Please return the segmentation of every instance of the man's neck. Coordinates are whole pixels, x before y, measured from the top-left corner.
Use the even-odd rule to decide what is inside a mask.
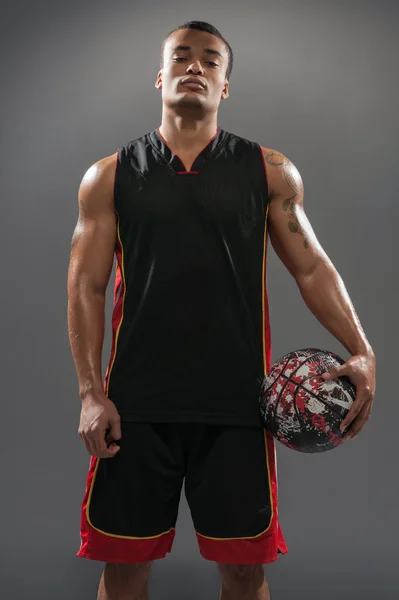
[[[159,128],[160,133],[167,144],[177,152],[189,152],[195,149],[205,147],[217,131],[217,122],[216,115],[212,117],[209,121],[188,119],[175,115],[168,118],[163,115],[162,122]]]

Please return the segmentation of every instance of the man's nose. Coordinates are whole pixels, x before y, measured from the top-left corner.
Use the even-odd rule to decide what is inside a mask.
[[[192,63],[187,67],[187,71],[198,74],[199,73],[203,73],[203,68],[200,62],[201,61],[196,61]]]

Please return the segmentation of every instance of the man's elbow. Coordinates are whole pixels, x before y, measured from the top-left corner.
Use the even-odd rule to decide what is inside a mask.
[[[303,266],[299,265],[298,269],[292,273],[295,280],[299,287],[308,286],[316,282],[321,282],[327,278],[334,277],[336,273],[336,270],[331,261],[324,255],[320,255],[313,261]]]

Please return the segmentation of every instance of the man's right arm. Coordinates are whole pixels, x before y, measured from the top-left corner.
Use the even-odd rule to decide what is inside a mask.
[[[102,377],[102,349],[104,340],[106,291],[112,270],[117,236],[117,227],[113,193],[115,176],[116,154],[96,162],[83,177],[78,193],[79,209],[79,217],[72,239],[70,261],[68,273],[68,327],[70,344],[78,378],[79,392],[83,405],[79,432],[89,452],[93,455],[113,456],[106,447],[104,433],[110,427],[115,440],[116,427],[119,417],[113,403],[105,396]]]

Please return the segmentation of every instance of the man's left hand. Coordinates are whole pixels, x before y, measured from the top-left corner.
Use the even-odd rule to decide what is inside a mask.
[[[356,396],[351,408],[346,416],[343,420],[340,426],[342,432],[350,425],[350,430],[344,435],[344,440],[355,438],[363,428],[370,417],[375,391],[376,360],[373,352],[365,354],[358,354],[354,355],[346,362],[342,365],[322,375],[323,379],[328,380],[334,379],[341,376],[347,376],[354,385],[356,389]]]

